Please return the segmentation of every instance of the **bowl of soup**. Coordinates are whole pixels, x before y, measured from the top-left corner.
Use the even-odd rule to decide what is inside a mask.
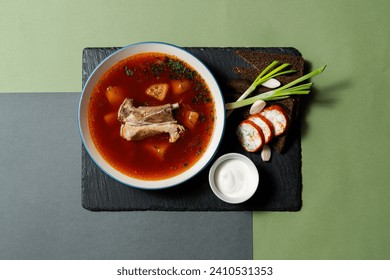
[[[217,82],[210,70],[196,57],[184,49],[174,45],[158,42],[145,42],[130,45],[120,49],[102,61],[89,77],[82,91],[78,109],[78,119],[81,138],[84,146],[96,165],[112,178],[128,186],[145,189],[160,189],[176,186],[195,176],[208,165],[213,158],[222,139],[225,122],[225,113],[223,97]]]

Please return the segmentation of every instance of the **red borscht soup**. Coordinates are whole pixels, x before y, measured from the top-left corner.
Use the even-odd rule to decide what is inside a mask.
[[[131,177],[146,180],[160,180],[172,177],[181,173],[193,166],[202,156],[209,144],[214,127],[215,115],[215,104],[209,89],[201,76],[191,67],[181,60],[173,56],[160,53],[142,53],[127,58],[114,65],[103,75],[94,88],[88,107],[88,123],[92,139],[101,155],[116,169]],[[121,123],[118,119],[118,111],[125,99],[131,99],[135,107],[144,106],[158,106],[168,104],[176,104],[180,105],[172,111],[173,118],[184,128],[176,142],[170,142],[170,137],[168,133],[163,133],[138,140],[127,140],[121,137]],[[163,88],[165,92],[154,92],[155,88]]]

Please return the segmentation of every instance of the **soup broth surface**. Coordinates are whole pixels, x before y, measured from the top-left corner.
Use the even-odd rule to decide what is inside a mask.
[[[214,101],[208,87],[200,75],[192,68],[184,62],[173,56],[159,53],[144,53],[129,57],[117,63],[108,70],[97,83],[91,96],[88,109],[88,122],[92,138],[100,154],[117,170],[131,177],[146,180],[159,180],[169,178],[179,174],[193,166],[202,156],[208,146],[214,129],[215,111]],[[133,98],[135,107],[142,106],[152,106],[179,103],[179,108],[173,111],[173,115],[179,124],[185,127],[184,131],[176,142],[170,144],[168,132],[137,141],[132,140],[128,141],[120,137],[120,128],[121,124],[117,119],[118,110],[125,98]],[[150,86],[157,84],[168,84],[168,90],[162,101],[145,93]]]

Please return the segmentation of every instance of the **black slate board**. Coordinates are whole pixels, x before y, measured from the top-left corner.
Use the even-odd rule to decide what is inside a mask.
[[[209,187],[208,178],[208,172],[212,163],[199,174],[181,185],[172,188],[160,190],[142,190],[126,186],[116,181],[107,175],[97,167],[84,148],[82,146],[82,206],[86,209],[93,211],[120,211],[143,210],[180,211],[300,211],[302,204],[301,196],[302,190],[301,159],[300,132],[298,124],[290,128],[290,144],[286,152],[282,154],[274,152],[271,162],[263,163],[259,154],[245,153],[237,142],[234,130],[236,126],[235,119],[232,114],[227,121],[224,138],[214,160],[225,153],[234,152],[243,153],[253,160],[258,168],[260,176],[260,182],[258,190],[254,196],[246,202],[234,205],[223,202],[214,195]],[[224,93],[231,91],[226,83],[232,79],[237,79],[237,74],[233,71],[234,67],[249,67],[248,63],[235,54],[236,49],[250,50],[274,54],[282,54],[300,56],[299,52],[293,48],[185,48],[199,58],[214,74]],[[120,48],[85,48],[83,52],[82,75],[84,85],[87,79],[97,65],[106,57]]]

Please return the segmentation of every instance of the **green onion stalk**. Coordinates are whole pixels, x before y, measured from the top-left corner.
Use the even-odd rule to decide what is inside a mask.
[[[277,68],[272,71],[268,73],[267,72],[275,66],[278,62],[274,60],[268,67],[264,69],[252,84],[237,101],[225,104],[225,110],[231,110],[246,106],[253,104],[256,100],[272,101],[284,99],[289,97],[293,95],[304,95],[310,93],[310,89],[313,84],[312,82],[298,85],[296,85],[315,76],[323,72],[326,66],[321,67],[291,82],[279,88],[266,92],[257,95],[249,98],[245,98],[255,90],[257,86],[274,77],[290,73],[295,72],[295,70],[290,70],[280,71],[289,66],[289,64],[283,64]],[[228,117],[230,113],[228,111],[227,115]]]

